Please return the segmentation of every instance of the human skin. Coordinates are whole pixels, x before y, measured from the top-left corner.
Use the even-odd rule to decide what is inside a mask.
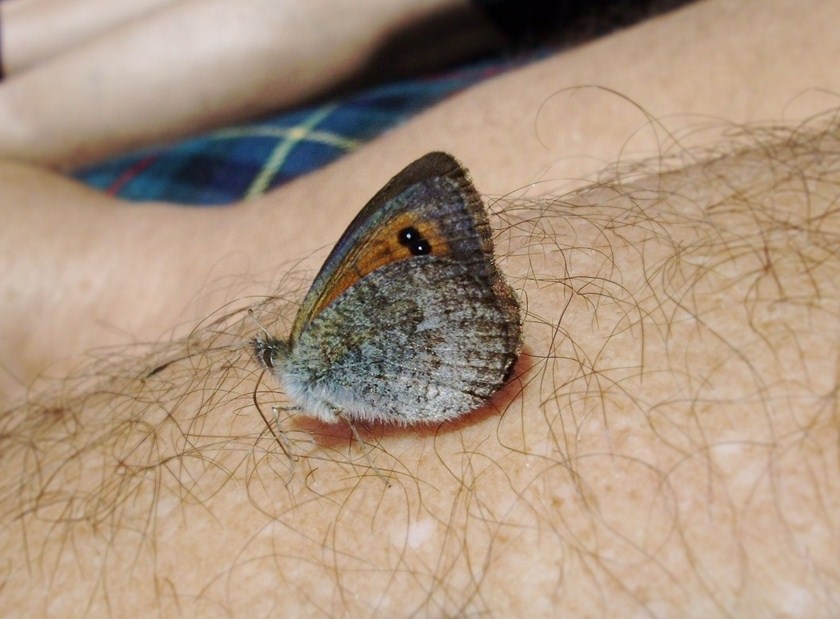
[[[315,0],[304,2],[268,0],[129,0],[117,3],[100,0],[13,0],[0,4],[4,64],[11,76],[0,84],[0,154],[2,158],[65,169],[89,163],[115,153],[175,139],[227,123],[249,119],[326,95],[363,81],[409,74],[421,67],[428,69],[500,46],[503,40],[481,13],[466,0],[368,0],[362,4]]]
[[[697,129],[697,115],[739,123],[810,115],[832,102],[810,89],[838,90],[835,3],[813,3],[804,16],[798,3],[775,2],[704,3],[476,87],[333,166],[250,203],[204,212],[153,205],[128,208],[41,170],[9,165],[2,172],[5,277],[4,364],[25,382],[57,359],[106,344],[121,345],[69,377],[34,384],[29,403],[4,415],[2,498],[5,614],[120,616],[150,611],[168,615],[447,616],[835,616],[838,609],[838,480],[837,471],[838,217],[834,208],[838,171],[836,127],[814,120],[801,131],[747,127],[735,138],[679,133],[715,149],[693,150],[650,128],[636,104],[671,127]],[[257,332],[247,308],[270,330],[283,330],[310,274],[353,215],[389,176],[420,154],[436,149],[452,151],[470,170],[480,192],[507,198],[491,205],[501,266],[525,304],[525,351],[518,375],[488,408],[453,424],[424,429],[360,428],[362,447],[346,427],[321,425],[285,412],[275,421],[270,406],[289,404],[247,353],[247,337]],[[618,159],[627,165],[593,183],[579,179]],[[125,346],[127,332],[134,341],[168,340],[148,353]],[[278,445],[251,399],[284,434]],[[623,96],[597,89],[564,90],[586,84],[602,84]],[[259,302],[279,290],[267,308]]]
[[[117,3],[106,0],[5,0],[0,7],[0,21],[3,27],[3,68],[6,75],[14,75],[61,54],[115,28],[137,20],[177,0],[128,0]]]

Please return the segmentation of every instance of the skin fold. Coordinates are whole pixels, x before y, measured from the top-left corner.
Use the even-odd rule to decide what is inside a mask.
[[[9,77],[0,88],[0,157],[60,169],[83,165],[133,148],[154,145],[238,121],[249,120],[378,79],[408,75],[500,47],[503,40],[480,11],[467,0],[418,0],[396,3],[385,0],[368,0],[362,6],[318,0],[303,3],[272,0],[124,0],[4,0],[0,5],[3,38],[2,63]],[[60,100],[60,113],[56,113],[57,96]]]
[[[829,617],[838,614],[838,314],[840,310],[837,195],[840,166],[835,108],[838,10],[835,3],[754,2],[704,2],[476,86],[328,168],[252,202],[202,212],[155,203],[129,208],[45,170],[9,162],[0,167],[4,277],[3,366],[6,409],[0,427],[3,614],[114,616],[154,613],[164,616],[542,616]],[[263,327],[285,334],[315,271],[355,212],[403,165],[432,149],[454,152],[489,205],[500,267],[524,306],[524,351],[512,382],[485,408],[455,422],[418,429],[366,426],[325,425],[281,409],[288,403],[250,355],[248,341]]]

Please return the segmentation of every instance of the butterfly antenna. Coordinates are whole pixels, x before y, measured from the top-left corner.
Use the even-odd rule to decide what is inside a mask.
[[[248,315],[254,322],[260,330],[264,333],[265,337],[269,339],[273,339],[272,337],[266,329],[258,320],[255,315],[253,308],[248,308]]]
[[[276,429],[270,422],[260,406],[257,396],[259,386],[265,373],[263,369],[255,386],[252,396],[253,402],[266,427],[272,435],[280,448],[290,461],[290,472],[294,472],[295,463],[297,458],[291,454],[290,447],[287,437],[279,430],[279,415],[275,407],[272,408],[275,416]]]

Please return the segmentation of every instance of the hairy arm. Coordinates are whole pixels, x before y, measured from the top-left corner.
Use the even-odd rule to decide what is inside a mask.
[[[223,235],[219,222],[150,206],[173,226],[148,235],[153,251],[137,251],[120,236],[121,225],[144,218],[72,192],[103,220],[121,277],[92,276],[94,300],[44,308],[81,327],[107,318],[149,339],[182,320],[195,329],[175,331],[170,344],[112,351],[59,381],[37,384],[28,402],[3,414],[2,514],[7,608],[45,614],[65,602],[96,616],[129,614],[139,608],[194,615],[294,613],[360,616],[492,614],[701,616],[834,615],[837,611],[837,395],[838,303],[837,128],[830,117],[770,132],[748,127],[702,151],[671,140],[631,142],[661,155],[564,188],[545,182],[493,204],[501,266],[526,304],[526,352],[516,380],[489,408],[457,423],[420,431],[362,427],[363,447],[346,430],[271,412],[283,395],[261,382],[245,342],[257,330],[245,311],[254,306],[261,322],[282,333],[317,257],[268,281],[267,269],[324,244],[393,170],[384,163],[436,148],[452,149],[472,169],[478,188],[496,195],[544,178],[570,178],[588,162],[560,156],[584,151],[605,159],[627,141],[637,110],[610,93],[558,102],[550,94],[593,75],[662,115],[678,110],[748,120],[775,112],[807,86],[832,84],[792,70],[806,58],[825,67],[813,45],[795,55],[798,33],[786,32],[785,3],[774,5],[781,41],[750,40],[756,15],[710,3],[475,89],[348,160],[257,203],[232,209]],[[744,100],[711,96],[755,78],[749,71],[731,77],[699,52],[723,46],[700,26],[720,22],[758,57],[794,81],[746,83]],[[673,50],[649,45],[666,26],[680,32],[686,72],[661,89],[649,85]],[[49,359],[58,338],[51,321],[34,313],[28,317],[46,343],[33,339],[30,364]],[[104,340],[93,326],[66,333],[69,353]],[[638,75],[624,82],[615,62],[640,47]],[[110,255],[93,238],[74,268]],[[813,15],[811,41],[832,21],[827,14]],[[41,178],[41,189],[70,190],[62,181],[15,169]],[[323,204],[323,219],[305,218],[303,204]],[[512,96],[530,113],[511,115]],[[585,151],[571,126],[593,141]],[[208,279],[224,283],[200,298]],[[201,324],[182,309],[191,299]],[[258,296],[277,286],[281,294],[264,301]],[[370,464],[391,480],[387,488]]]

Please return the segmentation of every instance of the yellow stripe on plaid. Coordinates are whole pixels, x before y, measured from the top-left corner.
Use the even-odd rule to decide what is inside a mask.
[[[315,127],[334,111],[337,105],[329,105],[319,109],[300,125],[288,128],[258,127],[221,131],[214,134],[215,137],[240,137],[248,135],[254,135],[278,137],[282,140],[275,148],[245,193],[246,200],[264,194],[272,180],[284,164],[295,145],[305,140],[327,144],[347,150],[355,148],[360,142],[334,133],[314,130]]]
[[[232,129],[219,130],[213,133],[212,137],[216,139],[236,139],[252,137],[262,137],[282,139],[292,139],[297,142],[301,141],[301,127],[288,128],[265,126],[257,126]],[[314,130],[306,133],[305,137],[311,141],[329,145],[346,150],[351,150],[359,146],[364,141],[342,136],[333,132]]]

